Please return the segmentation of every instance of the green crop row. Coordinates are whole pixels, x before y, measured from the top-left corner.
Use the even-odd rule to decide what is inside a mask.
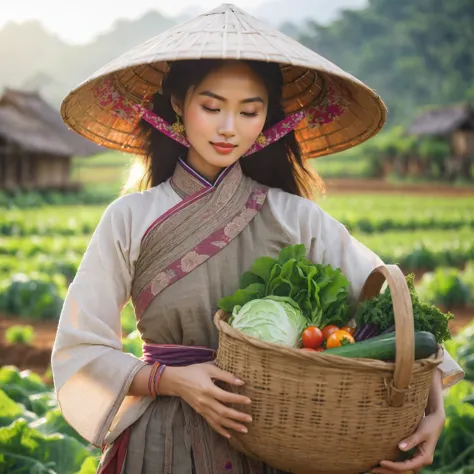
[[[456,268],[438,268],[433,272],[429,272],[424,274],[417,288],[421,298],[425,299],[438,306],[442,306],[448,308],[461,307],[474,305],[474,261],[467,264],[464,270],[460,270]]]
[[[459,230],[439,231],[424,231],[410,232],[396,231],[379,234],[354,233],[355,237],[380,256],[385,263],[394,263],[400,265],[405,271],[424,270],[432,270],[440,266],[446,266],[461,267],[474,258],[474,234],[470,228],[464,228]]]
[[[368,233],[383,232],[394,230],[424,230],[431,229],[435,230],[458,229],[464,227],[474,227],[474,197],[459,197],[453,198],[425,196],[401,196],[370,194],[362,195],[353,195],[331,196],[317,201],[322,208],[345,225],[353,232],[364,232]]]
[[[474,197],[445,198],[441,197],[369,195],[345,195],[319,199],[318,204],[354,232],[376,233],[397,230],[459,229],[463,227],[474,227]],[[0,216],[0,236],[19,236],[42,235],[48,236],[69,235],[88,235],[92,233],[105,209],[105,205],[89,206],[74,206],[59,205],[44,207],[40,209],[13,209],[3,211]]]
[[[48,256],[61,256],[68,253],[79,254],[83,254],[87,247],[90,237],[89,235],[81,235],[77,236],[58,237],[48,236],[38,236],[10,238],[0,237],[0,256],[5,255],[15,256],[19,258],[31,257],[39,255]]]
[[[21,210],[17,209],[2,212],[0,216],[0,236],[34,236],[38,235],[51,236],[64,236],[87,235],[92,234],[99,221],[101,216],[104,211],[104,206],[60,206],[54,207],[50,206],[39,209],[35,209]]]

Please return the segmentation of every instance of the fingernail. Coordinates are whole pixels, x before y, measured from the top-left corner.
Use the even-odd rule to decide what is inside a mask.
[[[247,399],[246,402],[248,404],[252,403],[251,402],[251,399]]]
[[[248,429],[244,427],[239,430],[243,433],[248,433]]]
[[[235,381],[235,383],[239,385],[243,385],[245,382],[241,380],[236,378]]]
[[[248,422],[252,422],[254,420],[250,417],[248,417],[247,420]]]
[[[402,449],[406,449],[408,445],[407,442],[402,442],[399,444],[399,448]]]

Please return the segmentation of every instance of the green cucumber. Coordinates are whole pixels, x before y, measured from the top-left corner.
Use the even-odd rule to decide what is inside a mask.
[[[323,353],[327,354],[353,358],[365,358],[389,361],[394,361],[396,352],[395,333],[389,333],[359,342],[352,344],[348,344],[334,348],[328,349]],[[434,335],[425,331],[415,332],[415,360],[427,358],[436,353],[438,346]]]

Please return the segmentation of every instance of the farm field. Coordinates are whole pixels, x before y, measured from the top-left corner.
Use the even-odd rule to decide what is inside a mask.
[[[347,227],[353,235],[379,255],[387,263],[398,263],[405,272],[414,272],[421,292],[435,302],[451,308],[463,316],[470,313],[474,295],[474,196],[449,197],[400,195],[360,194],[329,195],[318,199],[318,204]],[[5,209],[0,216],[0,313],[29,320],[55,322],[69,283],[73,278],[91,236],[107,205],[79,206],[63,206],[59,205],[28,209]]]
[[[0,438],[8,441],[11,452],[0,455],[0,474],[15,472],[9,470],[20,456],[41,472],[48,472],[48,463],[53,462],[71,474],[94,474],[99,452],[88,445],[63,419],[52,391],[49,362],[60,310],[69,284],[73,279],[92,234],[107,204],[83,205],[57,205],[3,209],[0,218],[0,368],[0,404],[4,407],[0,413]],[[371,191],[337,193],[334,186],[329,186],[327,196],[318,198],[318,204],[347,227],[353,235],[382,257],[385,263],[398,263],[405,273],[413,272],[416,276],[417,290],[422,298],[453,312],[456,318],[450,325],[455,338],[448,343],[450,352],[466,367],[468,380],[474,380],[474,249],[474,194],[459,192],[430,194],[422,190],[412,193],[395,194],[382,192],[376,187]],[[450,441],[462,424],[474,439],[474,407],[463,401],[474,396],[473,385],[467,380],[445,395],[448,415],[452,420],[440,439],[435,465],[454,464],[461,469],[455,474],[472,474],[474,467],[465,467],[473,460],[466,453],[470,445]],[[141,342],[135,327],[133,309],[127,304],[122,314],[123,350],[141,356]],[[95,164],[102,174],[117,169],[106,160]],[[32,447],[33,440],[41,447],[35,451]],[[56,454],[62,450],[67,454],[64,458]],[[118,190],[117,174],[112,178]],[[51,439],[50,433],[62,433]],[[438,474],[446,471],[431,471]]]

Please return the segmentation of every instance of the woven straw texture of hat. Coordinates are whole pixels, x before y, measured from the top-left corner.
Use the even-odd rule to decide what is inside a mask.
[[[148,97],[160,90],[162,81],[171,61],[202,58],[255,60],[279,63],[284,77],[283,105],[287,114],[323,103],[330,88],[343,97],[346,105],[343,114],[328,123],[312,126],[305,117],[296,130],[296,135],[305,158],[317,157],[348,149],[370,138],[381,129],[386,119],[386,108],[376,92],[329,61],[287,36],[232,5],[224,4],[217,8],[164,32],[125,53],[100,69],[70,93],[63,101],[61,112],[66,125],[80,134],[103,146],[137,154],[146,154],[147,138],[138,125],[139,115],[133,120],[120,118],[109,109],[101,107],[95,99],[94,90],[108,79],[123,96],[137,103],[146,105]]]

